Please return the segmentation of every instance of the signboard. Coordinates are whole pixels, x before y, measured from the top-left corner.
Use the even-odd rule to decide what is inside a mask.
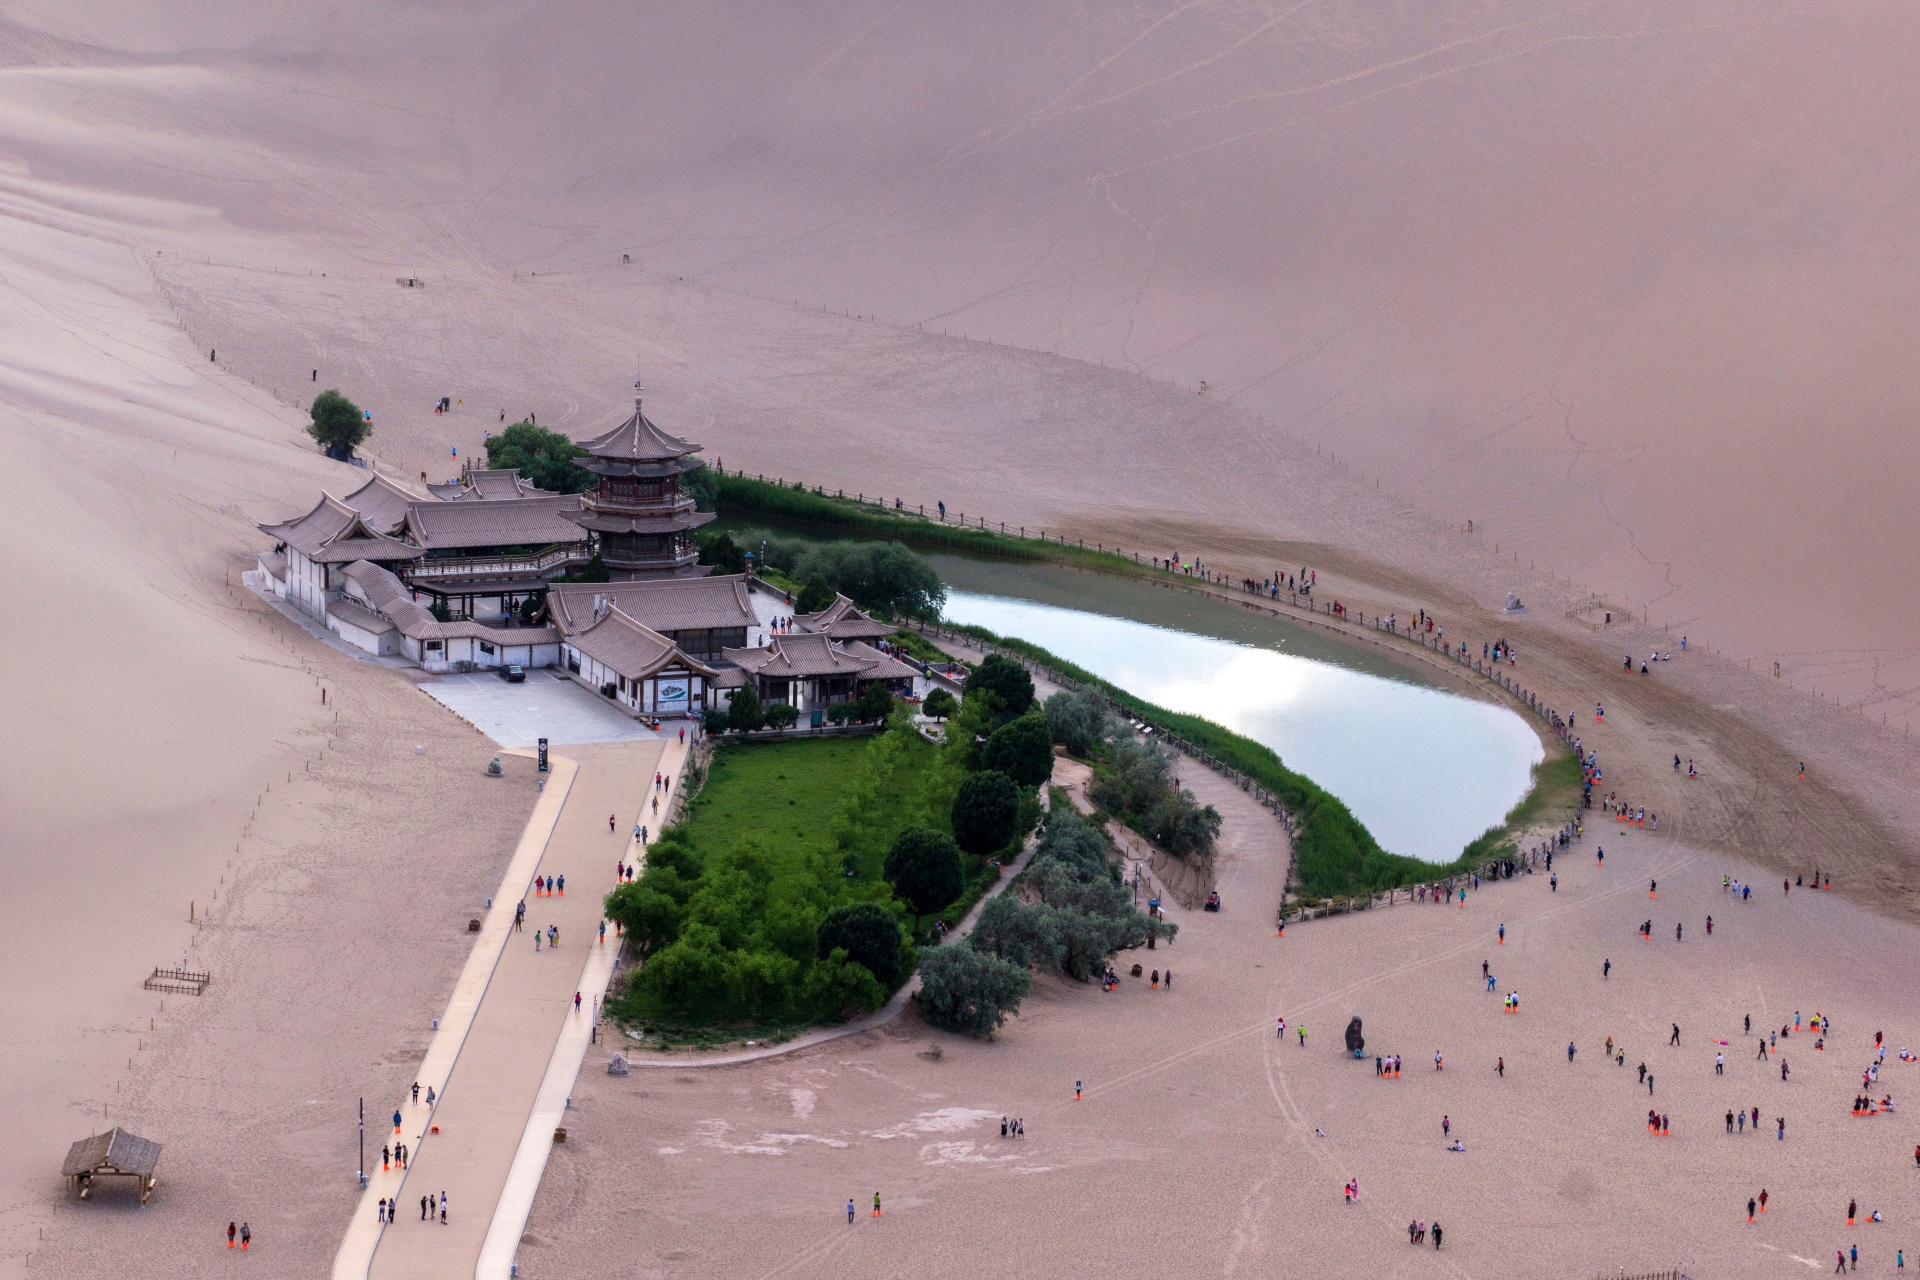
[[[656,705],[658,709],[665,710],[677,707],[683,708],[689,697],[689,682],[684,680],[661,681],[657,686]]]
[[[543,773],[549,771],[548,754],[548,739],[542,736],[538,741],[538,771]]]

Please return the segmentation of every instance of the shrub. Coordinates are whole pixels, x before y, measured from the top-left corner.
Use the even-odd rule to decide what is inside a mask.
[[[941,910],[961,896],[965,889],[965,871],[955,841],[944,833],[925,826],[908,826],[896,836],[883,865],[883,874],[898,895],[919,917]]]
[[[1052,741],[1065,747],[1070,754],[1083,757],[1089,755],[1111,732],[1110,718],[1104,706],[1093,696],[1063,690],[1052,695],[1044,704],[1045,719]]]
[[[948,690],[943,688],[934,688],[927,695],[923,702],[922,709],[923,714],[931,718],[943,720],[953,715],[958,709],[958,702]]]
[[[883,683],[876,681],[868,684],[861,693],[856,705],[859,717],[866,721],[884,721],[894,708],[895,699]]]
[[[1042,903],[1026,903],[1010,893],[1004,893],[989,900],[982,908],[974,928],[967,938],[968,946],[996,955],[1013,963],[1052,969],[1059,966],[1063,953],[1059,925],[1051,908]]]
[[[969,775],[960,784],[951,809],[951,825],[955,839],[963,850],[984,857],[1005,847],[1015,834],[1019,816],[1019,798],[1012,781],[1003,772],[982,770]]]
[[[870,1012],[880,1007],[886,1000],[886,989],[864,965],[850,958],[844,949],[835,948],[818,960],[808,972],[802,988],[802,997],[808,1006],[832,1011],[844,1017]]]
[[[836,592],[823,574],[815,572],[805,579],[795,605],[796,612],[802,614],[818,613],[832,606],[836,598]]]
[[[863,967],[885,988],[892,989],[901,978],[903,937],[898,921],[892,913],[875,903],[861,902],[834,907],[819,924],[816,936],[817,953],[823,960],[836,950]]]
[[[797,708],[787,702],[774,702],[766,705],[763,718],[766,725],[779,730],[791,728],[796,722],[799,714]]]
[[[732,697],[728,713],[728,724],[731,729],[750,733],[761,728],[765,721],[765,714],[753,685],[749,683],[736,690]]]
[[[1024,715],[1034,702],[1034,689],[1031,676],[1023,665],[1002,655],[992,654],[985,658],[968,676],[965,686],[966,693],[970,696],[977,690],[984,690],[995,694],[999,698],[1001,715],[1008,718]]]
[[[710,566],[720,574],[733,575],[745,572],[746,566],[745,554],[728,533],[723,532],[716,534],[697,535],[697,543],[699,550],[699,563]]]
[[[938,1028],[988,1039],[1007,1017],[1017,1015],[1019,1004],[1030,989],[1031,979],[1027,968],[967,946],[940,947],[923,955],[920,967],[922,984],[918,997],[929,1021]]]
[[[354,449],[372,433],[372,426],[363,410],[335,388],[319,392],[311,406],[308,433],[329,457],[339,461],[351,461]]]
[[[678,935],[682,917],[682,905],[659,888],[661,877],[656,877],[654,887],[641,882],[622,883],[608,894],[605,900],[605,915],[620,925],[625,935],[625,945],[641,955],[654,953],[671,944]],[[666,876],[678,881],[673,872],[667,871]]]
[[[680,487],[694,498],[697,512],[712,512],[716,510],[719,482],[712,470],[703,464],[692,471],[682,474],[679,481]],[[726,569],[726,573],[738,573],[740,569]]]
[[[826,710],[825,717],[828,722],[837,725],[844,725],[853,719],[857,713],[857,705],[849,702],[843,702],[830,705]]]
[[[1050,778],[1054,759],[1051,738],[1045,717],[1036,712],[1030,712],[1001,726],[990,735],[982,757],[985,768],[1006,774],[1017,787],[1036,787]]]

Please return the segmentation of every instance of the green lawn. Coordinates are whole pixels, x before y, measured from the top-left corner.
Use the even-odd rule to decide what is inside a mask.
[[[759,838],[773,855],[832,847],[832,828],[858,760],[873,739],[860,737],[722,745],[712,759],[707,782],[680,828],[691,847],[706,857],[732,848],[748,838]]]

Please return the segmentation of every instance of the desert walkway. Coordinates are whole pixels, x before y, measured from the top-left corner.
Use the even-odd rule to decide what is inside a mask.
[[[676,776],[686,748],[671,739],[559,748],[549,778],[420,1069],[420,1099],[368,1100],[371,1178],[334,1263],[335,1278],[506,1276],[591,1033],[595,1002],[611,974],[617,942],[598,940],[602,899],[617,883],[617,863],[636,859],[635,826],[645,824],[651,837],[661,823],[651,807],[655,772]],[[413,1149],[408,1170],[378,1168],[379,1145],[398,1140]],[[537,894],[534,877],[566,877],[566,894]],[[381,1224],[377,1204],[382,1197],[400,1202],[394,1223]],[[514,930],[515,905],[525,899],[525,928]],[[431,1221],[421,1219],[421,1197],[432,1199]],[[402,1130],[396,1138],[391,1116],[398,1105]],[[441,1226],[438,1205],[447,1196],[448,1220]],[[550,925],[558,930],[558,948],[545,941]],[[425,1101],[430,1084],[437,1098],[431,1110]]]

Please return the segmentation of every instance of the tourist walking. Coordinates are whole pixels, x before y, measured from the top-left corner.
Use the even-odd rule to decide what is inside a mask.
[[[444,1190],[440,1193],[439,1202],[439,1220],[441,1225],[446,1225],[448,1218],[448,1195]]]
[[[241,1225],[240,1232],[241,1250],[245,1251],[249,1250],[251,1237],[250,1225],[243,1221]]]
[[[856,1213],[855,1204],[854,1200],[850,1198],[846,1204],[846,1212],[848,1225],[852,1225],[855,1219]]]
[[[235,1241],[237,1234],[237,1224],[231,1220],[227,1229],[227,1247],[230,1249],[234,1247]]]

